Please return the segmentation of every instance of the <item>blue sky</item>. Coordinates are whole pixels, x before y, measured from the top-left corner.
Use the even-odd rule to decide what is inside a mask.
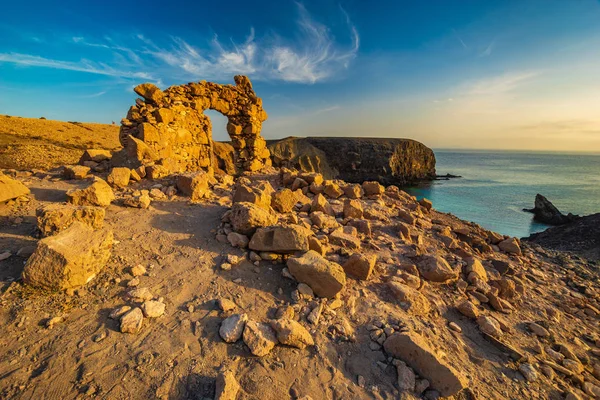
[[[31,0],[4,4],[0,27],[0,114],[70,120],[118,123],[134,100],[133,86],[150,80],[162,87],[203,79],[232,84],[234,74],[248,74],[269,115],[262,132],[267,139],[293,135],[405,137],[415,138],[434,148],[479,148],[600,151],[600,4],[598,0],[374,1],[355,0],[219,2],[189,1],[99,2]],[[212,112],[215,139],[226,139],[223,117]]]

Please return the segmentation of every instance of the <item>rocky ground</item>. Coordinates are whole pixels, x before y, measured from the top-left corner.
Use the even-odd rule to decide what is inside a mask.
[[[234,183],[231,176],[212,177],[201,174],[174,179],[129,181],[135,174],[95,173],[111,185],[76,167],[47,173],[7,171],[8,175],[25,184],[32,192],[0,205],[0,277],[1,281],[0,398],[209,399],[370,399],[420,398],[489,399],[583,399],[599,397],[600,357],[598,265],[587,260],[506,238],[432,209],[428,201],[419,202],[394,187],[385,188],[374,182],[357,185],[321,180],[319,175],[274,170],[241,178]],[[76,259],[91,246],[96,246],[90,264],[107,255],[106,261],[89,275],[34,274],[62,261],[50,256],[53,249]],[[113,242],[110,250],[94,244],[94,235],[110,236]],[[52,209],[71,210],[80,207],[74,217],[57,216]],[[91,279],[84,287],[69,287],[78,279]],[[60,242],[77,244],[77,250],[60,248]]]

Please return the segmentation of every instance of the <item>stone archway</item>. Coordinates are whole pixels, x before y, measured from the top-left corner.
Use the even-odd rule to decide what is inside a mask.
[[[154,175],[159,176],[177,172],[206,170],[215,165],[214,158],[211,121],[203,112],[208,109],[216,110],[228,118],[227,129],[235,153],[234,160],[237,171],[256,171],[271,164],[270,155],[264,139],[260,134],[262,124],[268,117],[262,106],[262,101],[255,93],[247,76],[238,75],[234,77],[235,85],[224,85],[203,81],[170,87],[163,91],[151,83],[141,84],[134,88],[135,92],[144,99],[136,99],[136,104],[129,109],[127,117],[121,121],[120,140],[123,146],[127,164],[131,166],[146,166],[155,171]]]

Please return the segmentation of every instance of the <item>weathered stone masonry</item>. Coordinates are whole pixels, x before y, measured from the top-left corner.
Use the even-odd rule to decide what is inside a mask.
[[[228,118],[227,130],[235,151],[234,160],[237,171],[256,171],[271,164],[270,154],[265,141],[260,135],[262,124],[268,117],[262,106],[262,100],[254,93],[250,80],[245,76],[238,75],[234,77],[236,85],[224,85],[203,81],[170,87],[164,91],[149,82],[138,86],[133,90],[145,100],[137,99],[135,105],[130,108],[126,118],[121,121],[120,140],[124,148],[120,162],[131,167],[145,166],[152,178],[178,172],[206,170],[215,165],[212,136],[212,127],[209,117],[204,114],[204,110],[209,109],[216,110]]]

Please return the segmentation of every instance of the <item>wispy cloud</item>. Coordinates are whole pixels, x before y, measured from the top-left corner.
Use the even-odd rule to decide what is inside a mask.
[[[495,94],[508,92],[542,74],[542,71],[523,71],[519,72],[514,72],[483,79],[465,84],[464,94],[473,95]]]
[[[100,97],[107,93],[107,91],[99,91],[101,92],[93,93],[88,95],[84,95],[78,97],[80,98],[95,98]]]
[[[479,57],[489,57],[492,53],[496,42],[494,38],[489,44],[479,55]]]
[[[150,80],[161,84],[163,80],[231,79],[233,74],[247,74],[258,80],[277,80],[309,84],[329,79],[348,67],[357,54],[360,41],[359,34],[345,10],[341,9],[348,30],[349,44],[344,46],[337,42],[329,27],[313,19],[304,6],[297,2],[298,14],[296,40],[287,39],[277,34],[258,38],[252,27],[243,43],[224,42],[216,35],[204,45],[195,45],[180,37],[170,37],[167,41],[152,39],[140,34],[131,37],[115,39],[110,37],[94,38],[75,36],[69,38],[67,45],[88,47],[92,54],[90,60],[70,61],[47,58],[29,54],[11,53],[0,53],[0,61],[26,66],[52,68],[125,78]]]
[[[56,60],[33,55],[14,53],[0,53],[0,62],[10,63],[30,67],[41,67],[81,72],[124,78],[136,78],[150,80],[154,80],[153,76],[149,73],[120,70],[113,67],[105,63],[96,62],[84,59],[76,62]]]
[[[454,28],[452,30],[459,42],[462,46],[464,49],[468,49],[468,47],[462,38]]]

